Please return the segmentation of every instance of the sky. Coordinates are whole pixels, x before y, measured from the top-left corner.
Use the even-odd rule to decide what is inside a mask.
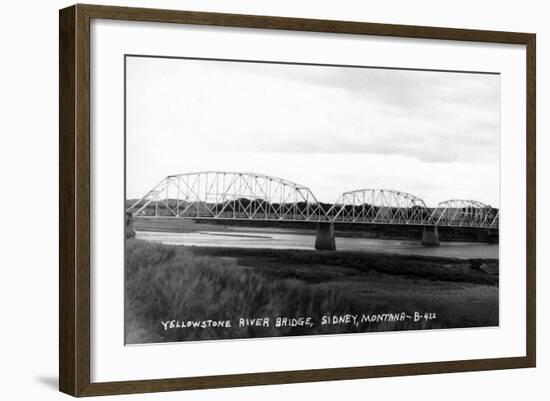
[[[474,199],[499,208],[500,112],[500,76],[495,74],[468,73],[265,63],[136,57],[127,57],[126,64],[126,198],[139,198],[167,175],[208,170],[253,172],[284,178],[308,187],[322,202],[334,202],[342,192],[364,188],[401,190],[422,198],[429,207],[449,199]]]

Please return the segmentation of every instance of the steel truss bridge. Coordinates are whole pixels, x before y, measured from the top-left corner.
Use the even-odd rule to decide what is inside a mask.
[[[441,202],[435,207],[428,207],[422,199],[409,193],[385,189],[363,189],[345,192],[332,204],[320,203],[308,187],[280,178],[254,173],[211,171],[198,172],[167,176],[144,196],[131,205],[127,210],[132,216],[167,217],[195,219],[212,219],[310,222],[329,223],[412,225],[428,227],[464,227],[495,230],[499,229],[499,210],[478,201],[453,199]]]

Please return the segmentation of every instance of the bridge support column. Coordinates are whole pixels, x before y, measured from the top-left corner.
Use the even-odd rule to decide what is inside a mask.
[[[321,222],[318,223],[316,239],[315,245],[315,249],[320,250],[335,250],[336,248],[335,242],[334,227],[334,223],[330,222]]]
[[[134,221],[134,219],[131,213],[127,212],[125,214],[125,238],[134,238],[135,236]]]
[[[422,244],[425,246],[434,247],[439,246],[439,237],[438,230],[437,226],[425,226],[423,227],[422,238]]]

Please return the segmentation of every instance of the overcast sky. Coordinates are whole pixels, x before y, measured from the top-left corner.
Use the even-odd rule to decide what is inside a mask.
[[[165,176],[180,173],[208,170],[255,172],[284,178],[309,187],[320,201],[333,202],[342,192],[362,188],[385,188],[409,192],[423,199],[430,207],[446,199],[474,199],[499,207],[500,79],[498,75],[444,72],[214,61],[128,57],[127,65],[127,198],[141,197]]]

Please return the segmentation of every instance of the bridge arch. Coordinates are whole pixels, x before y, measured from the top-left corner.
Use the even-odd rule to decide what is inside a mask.
[[[246,172],[202,171],[167,176],[144,196],[129,207],[128,212],[135,216],[157,216],[199,218],[299,221],[328,221],[328,217],[311,190],[307,187],[282,178],[262,174]]]
[[[459,199],[451,199],[439,203],[437,207],[433,209],[432,215],[430,219],[433,224],[438,225],[461,227],[494,228],[498,229],[499,219],[499,210],[494,208],[487,204],[475,200]]]
[[[420,198],[416,196],[406,192],[387,189],[361,189],[353,191],[344,192],[329,211],[328,214],[331,219],[336,222],[375,224],[422,224],[425,219],[429,217],[429,212],[424,201]]]

